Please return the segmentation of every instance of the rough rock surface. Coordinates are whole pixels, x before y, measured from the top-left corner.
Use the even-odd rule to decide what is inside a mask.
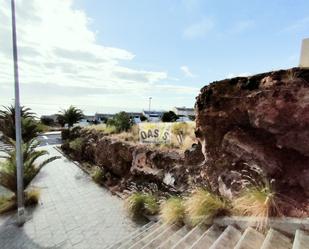
[[[200,150],[202,146],[194,144],[190,150],[184,153],[174,149],[166,150],[152,148],[148,146],[139,144],[134,144],[116,139],[98,132],[81,130],[79,136],[83,142],[81,147],[81,151],[74,151],[70,148],[69,143],[64,143],[61,148],[72,155],[76,160],[90,163],[100,167],[104,170],[109,186],[114,184],[124,189],[130,184],[143,186],[147,185],[154,189],[162,188],[167,191],[171,189],[174,191],[184,191],[188,185],[188,177],[191,169],[196,169],[203,162],[204,157]]]
[[[287,70],[283,70],[260,74],[249,77],[239,77],[215,82],[202,88],[196,102],[197,119],[196,134],[203,147],[202,149],[206,158],[204,169],[206,178],[210,181],[213,188],[224,194],[233,196],[241,187],[234,182],[239,182],[240,174],[231,174],[231,172],[241,172],[241,170],[256,166],[262,169],[266,176],[270,179],[274,179],[274,186],[280,191],[296,198],[309,197],[309,182],[308,178],[309,172],[309,69],[294,68]]]

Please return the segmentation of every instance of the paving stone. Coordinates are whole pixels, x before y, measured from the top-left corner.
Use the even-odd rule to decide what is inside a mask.
[[[104,248],[114,243],[133,232],[138,226],[127,217],[123,210],[123,201],[117,197],[110,194],[110,192],[94,183],[88,176],[73,163],[62,157],[62,159],[57,160],[45,166],[33,181],[32,185],[41,189],[41,194],[40,203],[36,208],[27,210],[30,215],[30,220],[21,228],[11,224],[13,216],[0,217],[0,249],[29,249],[56,248],[63,249],[87,249]],[[51,146],[43,147],[50,152],[50,156],[58,156],[61,154]]]

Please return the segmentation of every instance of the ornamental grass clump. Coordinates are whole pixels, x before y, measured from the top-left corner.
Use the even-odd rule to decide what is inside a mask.
[[[36,188],[35,188],[25,191],[25,206],[33,206],[37,204],[38,204],[40,197],[40,190]]]
[[[135,192],[126,199],[125,206],[128,212],[131,217],[138,217],[144,215],[142,214],[149,215],[153,215],[157,214],[159,210],[159,206],[157,200],[152,194],[147,194]]]
[[[92,170],[91,175],[92,179],[97,183],[101,185],[104,183],[105,178],[105,174],[103,170],[99,167],[96,167]]]
[[[16,196],[12,195],[14,196],[6,196],[0,197],[0,214],[15,210],[17,207],[17,205]],[[30,206],[34,206],[39,202],[40,194],[40,190],[36,188],[35,189],[31,189],[24,192],[24,203],[26,207]]]
[[[238,215],[257,217],[256,225],[259,230],[263,230],[268,224],[269,217],[274,216],[274,217],[283,216],[282,211],[280,207],[294,207],[293,200],[287,197],[276,192],[274,186],[274,180],[269,180],[263,171],[259,166],[255,165],[247,165],[248,169],[242,171],[242,183],[245,187],[241,193],[232,201],[234,213]]]
[[[203,189],[198,189],[186,200],[185,205],[186,213],[188,217],[189,222],[194,226],[204,221],[214,218],[214,217],[228,212],[230,207],[227,201],[215,194],[207,190]]]
[[[0,214],[2,214],[16,209],[17,207],[16,199],[15,196],[9,196],[11,197],[4,196],[6,197],[2,196],[4,197],[0,197]]]
[[[249,186],[245,189],[243,191],[239,196],[233,200],[233,209],[235,214],[239,215],[257,217],[258,219],[256,225],[259,230],[263,230],[268,224],[269,217],[274,216],[282,216],[282,213],[280,209],[280,205],[284,203],[284,198],[279,196],[273,189],[269,183],[268,183],[263,186],[259,185],[255,186]]]
[[[160,215],[162,219],[165,223],[171,224],[176,223],[182,223],[184,222],[185,214],[185,208],[183,199],[179,197],[171,197],[161,204],[160,211]]]

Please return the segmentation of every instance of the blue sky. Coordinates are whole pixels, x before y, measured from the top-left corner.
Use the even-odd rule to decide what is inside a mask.
[[[146,0],[124,1],[118,0],[110,1],[103,0],[81,1],[76,1],[76,6],[83,8],[93,20],[90,27],[98,33],[98,40],[102,43],[132,51],[136,54],[135,65],[149,69],[167,70],[178,78],[182,76],[179,67],[184,64],[188,66],[193,73],[200,76],[190,82],[201,85],[209,81],[221,79],[230,73],[241,73],[245,72],[256,73],[273,69],[290,67],[297,65],[298,61],[301,39],[309,35],[309,1],[287,1],[283,0],[271,1],[239,1],[171,0],[158,0],[152,1]],[[189,79],[182,79],[185,83]]]
[[[44,27],[49,30],[50,39],[39,39],[40,48],[34,47],[35,42],[26,36],[20,38],[20,44],[26,44],[27,50],[21,48],[24,59],[21,63],[26,70],[21,73],[24,92],[23,101],[40,114],[56,112],[72,103],[83,109],[86,113],[99,112],[112,112],[122,110],[140,110],[147,107],[148,96],[153,96],[153,109],[169,109],[175,106],[193,106],[199,89],[210,82],[239,75],[253,74],[278,69],[298,66],[300,49],[302,39],[309,36],[309,2],[302,0],[243,1],[163,0],[64,0],[65,4],[61,5],[59,0],[46,0],[45,5],[40,5],[39,0],[19,0],[20,10],[20,32],[27,34],[41,33],[37,27]],[[29,47],[31,52],[41,54],[36,62],[40,65],[40,71],[36,72],[31,66],[31,60],[27,58]],[[6,91],[4,103],[11,101],[11,92],[7,86]],[[33,7],[32,14],[21,6],[29,3]],[[1,75],[10,82],[11,72],[5,71]],[[3,10],[2,19],[9,18]],[[70,33],[70,37],[66,37],[66,33]],[[23,26],[26,20],[28,25]]]

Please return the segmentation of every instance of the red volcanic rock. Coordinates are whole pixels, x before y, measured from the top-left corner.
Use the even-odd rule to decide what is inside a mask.
[[[103,137],[97,142],[95,152],[95,162],[97,166],[103,167],[107,169],[117,176],[124,176],[129,173],[133,157],[132,155],[134,147],[127,143],[120,141],[107,137]]]
[[[309,182],[308,178],[309,164],[309,69],[294,68],[289,70],[283,70],[255,75],[250,77],[239,77],[215,82],[202,88],[196,102],[197,119],[196,134],[202,145],[206,160],[204,171],[213,188],[219,191],[223,189],[228,193],[237,193],[237,189],[233,189],[232,183],[233,179],[226,180],[228,172],[234,171],[239,172],[251,166],[257,166],[262,169],[269,179],[274,179],[276,188],[283,193],[287,189],[293,189],[291,196],[301,195],[309,197]]]

